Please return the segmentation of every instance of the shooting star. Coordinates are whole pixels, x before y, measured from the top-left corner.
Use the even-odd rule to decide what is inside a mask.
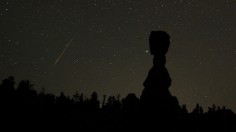
[[[54,66],[55,66],[64,54],[67,49],[71,44],[74,38],[72,38],[66,45],[66,46],[63,50],[59,56],[56,60],[54,64]]]

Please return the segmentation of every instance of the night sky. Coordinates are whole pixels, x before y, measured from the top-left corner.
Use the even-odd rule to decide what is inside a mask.
[[[83,93],[89,96],[95,90],[101,98],[103,94],[110,95],[116,95],[120,94],[123,99],[129,93],[134,93],[139,97],[144,87],[142,85],[152,65],[152,57],[149,52],[148,38],[151,30],[165,30],[171,37],[171,43],[169,51],[167,55],[167,67],[172,80],[171,93],[178,98],[180,104],[187,104],[187,107],[190,111],[198,102],[205,109],[213,104],[227,107],[236,111],[236,6],[236,0],[0,0],[0,81],[11,75],[15,77],[17,84],[21,80],[30,80],[34,85],[34,89],[39,91],[44,87],[46,92],[53,93],[57,95],[62,91],[68,95],[72,95],[76,92]]]

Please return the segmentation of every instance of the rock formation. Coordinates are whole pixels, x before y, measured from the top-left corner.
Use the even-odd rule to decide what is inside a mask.
[[[150,70],[146,79],[143,84],[145,88],[144,89],[140,98],[141,102],[141,108],[145,111],[151,112],[152,111],[156,113],[164,113],[168,114],[177,112],[179,108],[179,104],[177,98],[171,95],[169,88],[171,85],[171,79],[169,75],[168,71],[165,66],[166,62],[166,56],[165,56],[168,50],[170,43],[170,37],[166,32],[162,31],[152,31],[150,35],[149,41],[150,51],[153,56],[154,56],[153,61],[153,66]]]

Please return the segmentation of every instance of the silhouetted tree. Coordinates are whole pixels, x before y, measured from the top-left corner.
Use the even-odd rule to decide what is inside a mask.
[[[69,107],[71,105],[72,101],[69,97],[65,96],[65,95],[62,91],[59,96],[59,97],[56,98],[56,102],[59,106],[64,107]]]
[[[103,95],[102,108],[104,108],[106,101],[106,97],[108,96],[104,95]]]
[[[15,90],[14,86],[15,84],[15,80],[13,76],[10,76],[6,79],[2,80],[2,82],[0,86],[0,90],[2,90],[0,92],[3,93],[8,94],[6,93],[11,93]]]
[[[130,112],[128,113],[132,112],[136,112],[139,111],[140,107],[140,101],[136,96],[134,93],[131,93],[127,95],[126,98],[125,97],[122,101],[122,109],[126,112]]]
[[[118,112],[120,110],[121,104],[119,97],[120,98],[119,94],[117,97],[113,96],[109,96],[106,103],[103,107],[104,110],[111,112]]]
[[[2,120],[5,121],[5,119],[10,119],[8,118],[14,117],[15,111],[16,110],[14,110],[17,104],[16,99],[16,94],[14,86],[15,84],[15,80],[13,76],[9,76],[8,78],[3,80],[0,86],[0,104],[1,110],[0,110],[1,115],[0,115]]]
[[[95,110],[99,108],[100,102],[98,100],[98,96],[96,92],[93,92],[91,95],[90,101],[90,105],[91,109]]]
[[[43,107],[47,107],[45,106],[49,107],[47,106],[52,106],[56,103],[56,99],[55,95],[49,93],[45,93],[43,89],[42,90],[38,95],[38,103]]]
[[[73,98],[75,102],[76,103],[81,102],[80,94],[77,92],[73,95]]]
[[[193,109],[192,113],[195,114],[203,114],[203,108],[197,103],[196,107]]]
[[[213,104],[212,107],[208,107],[208,113],[211,112],[215,112],[217,107],[215,106],[217,105]]]
[[[14,98],[15,90],[14,86],[15,84],[15,80],[13,76],[9,76],[8,78],[3,80],[0,86],[0,97],[2,101],[5,100],[5,102],[10,103],[12,103],[13,100],[11,99]]]
[[[14,91],[15,90],[14,86],[15,84],[15,80],[13,76],[9,76],[8,78],[3,80],[1,85],[1,89],[5,91],[2,92]]]
[[[36,105],[37,98],[38,94],[37,96],[37,90],[36,92],[33,88],[33,84],[31,84],[29,80],[22,80],[19,84],[18,88],[16,89],[17,93],[17,100],[19,104],[23,105],[23,107],[27,107],[25,106],[31,107],[32,105]]]

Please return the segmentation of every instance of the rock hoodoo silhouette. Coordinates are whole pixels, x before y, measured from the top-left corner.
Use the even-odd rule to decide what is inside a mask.
[[[148,112],[154,111],[158,113],[166,113],[168,114],[177,112],[179,108],[179,104],[177,98],[171,95],[169,88],[171,85],[171,81],[172,81],[167,70],[165,66],[166,62],[166,54],[168,50],[170,43],[170,36],[164,31],[152,31],[150,35],[149,42],[150,49],[150,53],[154,56],[153,61],[153,66],[150,70],[146,79],[143,84],[145,88],[144,89],[140,98],[141,104],[142,109],[145,111],[150,111]]]

